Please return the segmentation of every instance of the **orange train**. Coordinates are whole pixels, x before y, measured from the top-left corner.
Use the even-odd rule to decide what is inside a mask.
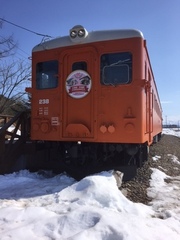
[[[136,30],[109,30],[88,32],[83,26],[78,25],[71,29],[68,36],[58,38],[44,42],[34,47],[32,53],[32,87],[26,90],[32,95],[31,105],[32,109],[31,116],[31,139],[48,143],[49,149],[56,151],[56,156],[67,168],[78,169],[82,168],[85,175],[85,167],[89,172],[96,171],[101,165],[102,169],[117,168],[120,166],[141,166],[143,161],[147,160],[148,148],[153,142],[159,140],[162,132],[162,110],[145,40],[142,33]]]

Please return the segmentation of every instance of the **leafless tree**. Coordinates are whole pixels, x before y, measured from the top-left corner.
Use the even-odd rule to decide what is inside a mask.
[[[14,54],[17,47],[17,43],[14,41],[13,34],[7,37],[0,34],[0,60],[2,60],[2,58],[8,57]],[[2,29],[3,25],[3,21],[0,20],[0,29]]]
[[[3,113],[7,106],[10,107],[9,104],[13,99],[13,103],[17,102],[22,100],[24,95],[26,94],[25,91],[25,87],[30,77],[30,66],[25,66],[22,61],[18,62],[15,62],[7,64],[0,66],[0,113]]]
[[[25,86],[27,86],[27,83],[30,77],[30,65],[25,64],[23,60],[14,61],[13,59],[13,55],[14,55],[17,47],[17,43],[15,43],[12,35],[8,37],[6,37],[0,36],[0,113],[4,113],[5,109],[10,106],[10,103],[18,101],[21,101],[23,97],[25,94]]]
[[[11,55],[15,53],[14,52],[16,48],[17,44],[16,46],[16,42],[15,44],[13,40],[13,35],[6,37],[0,36],[0,47],[1,45],[0,52],[0,57],[1,59]]]

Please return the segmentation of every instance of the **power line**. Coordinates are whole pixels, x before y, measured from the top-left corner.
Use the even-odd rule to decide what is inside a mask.
[[[1,20],[10,24],[19,28],[27,31],[40,36],[52,38],[52,36],[47,35],[36,32],[26,28],[18,25],[9,21],[2,18],[0,18],[0,20]]]

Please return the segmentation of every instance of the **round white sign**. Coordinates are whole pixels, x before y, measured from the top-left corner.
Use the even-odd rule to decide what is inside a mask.
[[[77,99],[85,97],[89,92],[91,88],[92,82],[90,75],[85,71],[83,70],[77,70],[75,71],[74,71],[67,77],[66,82],[66,90],[69,95],[70,96]]]

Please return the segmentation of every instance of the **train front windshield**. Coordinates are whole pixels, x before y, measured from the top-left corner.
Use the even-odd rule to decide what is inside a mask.
[[[114,85],[127,84],[131,82],[132,80],[132,54],[128,52],[125,52],[121,53],[117,53],[103,54],[101,57],[101,83],[105,85]]]
[[[52,61],[41,62],[37,63],[36,68],[36,88],[40,90],[43,89],[47,89],[56,88],[58,85],[58,61],[54,60]]]

